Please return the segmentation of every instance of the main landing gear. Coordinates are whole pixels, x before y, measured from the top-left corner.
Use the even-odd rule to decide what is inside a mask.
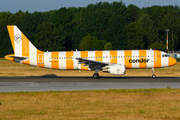
[[[99,77],[99,74],[97,73],[101,70],[99,69],[95,69],[95,73],[93,74],[93,78],[96,79],[100,78]]]
[[[152,70],[152,74],[153,72],[152,78],[156,78],[156,75],[154,73],[155,71],[153,67]]]
[[[99,74],[98,73],[94,73],[93,76],[94,79],[98,79],[99,78]]]

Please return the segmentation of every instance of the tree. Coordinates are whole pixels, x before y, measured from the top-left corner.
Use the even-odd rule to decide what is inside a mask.
[[[25,15],[22,21],[22,29],[21,29],[28,39],[37,47],[35,43],[34,33],[35,34],[37,34],[38,31],[37,30],[38,25],[43,23],[44,21],[48,21],[48,15],[46,13],[44,14],[40,12],[35,12],[33,13],[29,13],[25,14]]]
[[[143,35],[144,47],[142,48],[147,49],[148,49],[150,45],[150,43],[158,41],[159,43],[159,41],[156,30],[154,28],[152,21],[149,16],[150,15],[146,14],[143,13],[138,20],[138,22],[139,28],[140,26],[143,31],[142,34],[143,34],[142,37]]]
[[[164,30],[166,29],[170,29],[169,36],[170,40],[169,38],[169,50],[172,50],[176,49],[176,48],[178,44],[175,43],[178,43],[178,35],[180,38],[179,34],[180,28],[180,17],[179,10],[177,10],[167,9],[166,13],[163,18],[162,21],[161,25],[161,29],[164,33],[164,38],[165,38],[166,33]],[[166,40],[166,39],[163,39],[165,40]]]
[[[7,26],[8,25],[14,24],[13,23],[14,15],[8,12],[0,12],[0,57],[3,57],[8,54],[12,54],[13,53],[13,49],[12,47],[10,38],[8,33]]]
[[[140,7],[139,9],[136,5],[134,5],[131,4],[127,6],[127,9],[130,14],[132,21],[136,21],[136,23],[141,13]]]
[[[109,42],[107,42],[104,46],[104,50],[112,50],[112,44]]]
[[[152,14],[149,15],[151,20],[152,20],[153,25],[156,27],[158,27],[159,23],[160,24],[163,17],[165,13],[165,9],[163,7],[159,6],[152,6]]]
[[[156,43],[151,43],[150,48],[154,49],[155,50],[160,50],[165,51],[165,47],[166,48],[164,44],[161,42],[154,42]]]
[[[144,47],[144,43],[145,45],[143,38],[143,34],[144,36],[143,30],[139,23],[135,22],[133,22],[131,23],[126,26],[125,27],[126,33],[125,37],[126,37],[125,41],[126,39],[126,49],[133,49],[131,50],[143,49]]]
[[[81,50],[103,50],[104,48],[105,42],[106,44],[105,40],[98,40],[97,37],[94,37],[89,34],[83,38],[80,43],[79,48]]]
[[[56,41],[58,41],[59,37],[59,32],[57,28],[51,23],[47,22],[43,22],[42,24],[38,25],[37,30],[37,34],[34,34],[35,42],[37,46],[37,48],[43,51],[55,51],[57,48],[57,42],[58,44],[60,43]],[[59,47],[58,48],[59,50]]]

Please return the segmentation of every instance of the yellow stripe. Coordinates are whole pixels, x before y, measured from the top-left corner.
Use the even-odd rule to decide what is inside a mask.
[[[14,54],[10,54],[12,55],[6,55],[5,58],[7,60],[14,61],[14,57],[8,57],[10,56],[14,56]]]
[[[99,61],[102,62],[103,60],[102,51],[95,51],[95,61]]]
[[[40,67],[44,67],[44,52],[37,50],[37,66]],[[42,62],[42,64],[39,64],[39,62]],[[40,56],[40,60],[39,58]]]
[[[113,63],[117,64],[117,51],[110,51],[110,57],[111,55],[110,63]]]
[[[52,69],[59,69],[59,52],[51,52],[51,61]]]
[[[88,51],[81,51],[81,58],[85,59],[88,59]],[[84,66],[84,64],[81,64],[81,69],[84,70],[88,70],[88,66]],[[86,58],[84,58],[84,57],[85,57]]]
[[[141,59],[144,59],[145,61],[146,57],[146,50],[139,50],[139,60],[141,61]],[[144,62],[139,62],[139,63],[139,68],[146,68],[148,66],[146,64],[148,63]]]
[[[155,59],[155,57],[157,58],[157,61],[154,62],[154,68],[160,68],[161,67],[161,51],[154,51],[154,59]],[[155,52],[157,53],[155,54]],[[156,56],[155,56],[156,55]]]
[[[14,26],[7,26],[10,37],[13,49],[14,53],[15,53],[14,40]]]
[[[73,70],[74,69],[74,65],[72,57],[73,57],[73,51],[71,52],[66,52],[66,69],[69,70]]]
[[[132,69],[132,63],[129,63],[129,60],[133,58],[131,58],[132,54],[132,51],[130,50],[125,50],[125,62],[126,68],[130,69],[131,67]]]
[[[25,57],[29,57],[29,42],[25,36],[24,34],[20,35],[22,36],[22,56]],[[27,61],[23,61],[24,64],[28,64],[29,66],[30,62],[29,60]]]

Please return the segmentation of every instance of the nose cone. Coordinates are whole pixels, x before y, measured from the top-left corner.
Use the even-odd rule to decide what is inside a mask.
[[[175,59],[171,57],[169,57],[169,66],[172,66],[176,64],[177,63],[176,59]]]

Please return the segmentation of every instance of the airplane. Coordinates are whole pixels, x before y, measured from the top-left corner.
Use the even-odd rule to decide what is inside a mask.
[[[68,51],[48,52],[44,52],[37,49],[28,39],[18,28],[17,26],[13,25],[8,25],[7,27],[11,41],[14,52],[14,54],[6,55],[5,58],[7,60],[14,61],[20,63],[39,67],[46,68],[64,70],[88,70],[95,71],[94,75],[93,73],[93,78],[95,79],[99,78],[99,76],[98,72],[101,71],[109,73],[113,75],[123,75],[126,73],[126,69],[152,69],[152,77],[155,78],[156,76],[154,73],[154,68],[160,68],[172,66],[176,64],[177,63],[176,59],[175,59],[171,57],[166,53],[162,51],[154,50],[115,50],[93,51]]]

